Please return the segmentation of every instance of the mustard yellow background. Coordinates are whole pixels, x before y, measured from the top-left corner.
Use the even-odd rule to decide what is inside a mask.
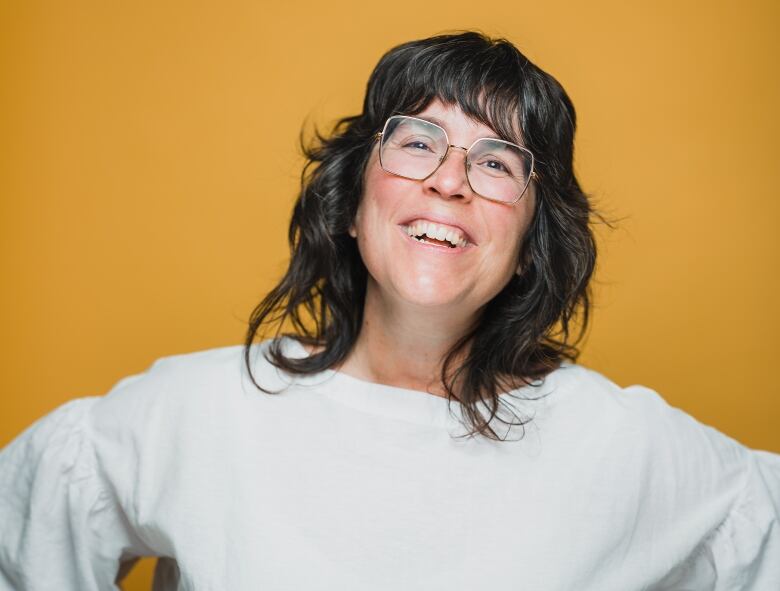
[[[452,29],[475,28],[510,39],[535,62],[558,78],[573,98],[579,117],[576,164],[582,183],[609,217],[622,218],[616,231],[601,230],[594,322],[581,360],[623,385],[642,383],[659,391],[668,401],[748,445],[780,452],[780,392],[777,384],[778,202],[778,4],[772,0],[732,2],[654,1],[396,1],[391,3],[317,2],[39,2],[27,1],[0,3],[0,151],[1,379],[0,446],[37,418],[70,398],[105,393],[120,377],[143,370],[157,357],[242,342],[249,311],[281,274],[287,259],[286,228],[302,161],[296,142],[303,121],[326,125],[339,116],[359,112],[366,79],[382,53],[397,43]],[[125,586],[129,589],[147,589],[153,563],[144,560]]]

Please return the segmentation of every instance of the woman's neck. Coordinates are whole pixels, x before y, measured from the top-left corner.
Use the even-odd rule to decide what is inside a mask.
[[[382,299],[370,287],[367,291],[361,330],[353,349],[338,370],[354,377],[368,381],[403,388],[427,392],[442,397],[447,396],[441,380],[442,360],[450,349],[473,325],[474,319],[466,319],[451,309],[434,309],[422,307],[413,307]]]

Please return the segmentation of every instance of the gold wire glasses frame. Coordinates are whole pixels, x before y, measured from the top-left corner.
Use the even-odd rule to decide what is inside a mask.
[[[424,119],[401,115],[395,115],[387,119],[382,131],[375,134],[374,139],[380,141],[379,159],[382,169],[390,174],[412,180],[424,180],[430,177],[438,170],[449,154],[451,148],[463,150],[465,154],[464,162],[467,181],[471,190],[477,195],[489,200],[508,205],[514,204],[523,197],[531,180],[537,180],[538,176],[534,169],[534,156],[528,149],[513,143],[496,138],[478,138],[467,148],[451,144],[445,129],[438,125]],[[484,194],[474,188],[470,174],[472,149],[480,143],[488,141],[502,144],[506,147],[515,148],[528,159],[528,171],[517,196],[510,200],[506,199],[501,199]],[[403,121],[416,122],[435,129],[441,133],[446,144],[446,148],[443,154],[437,157],[438,161],[432,170],[411,176],[397,172],[386,165],[384,156],[385,143],[388,138],[388,128],[391,124],[396,123],[393,130]]]

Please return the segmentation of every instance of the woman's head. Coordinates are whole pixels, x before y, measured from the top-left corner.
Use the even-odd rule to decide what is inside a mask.
[[[376,142],[365,170],[362,195],[350,231],[357,243],[361,258],[368,271],[368,296],[384,310],[407,308],[428,319],[434,313],[456,326],[468,325],[476,320],[480,310],[523,268],[520,262],[521,243],[533,217],[535,194],[534,186],[523,192],[523,181],[530,174],[531,156],[528,152],[528,174],[525,170],[522,149],[497,139],[494,129],[469,117],[455,104],[448,105],[436,98],[413,118],[396,118],[386,128],[380,142]],[[492,198],[483,198],[476,191],[476,186]],[[495,195],[515,201],[496,201]]]
[[[286,359],[279,348],[271,348],[271,362],[292,373],[313,373],[339,364],[348,355],[359,334],[369,274],[365,265],[376,252],[360,233],[375,231],[377,196],[404,195],[403,207],[417,213],[406,188],[416,187],[417,197],[434,197],[435,212],[461,216],[490,245],[489,225],[499,229],[511,252],[494,271],[492,286],[470,301],[481,302],[478,321],[453,347],[444,362],[442,377],[449,393],[463,403],[477,430],[489,435],[492,431],[476,412],[475,403],[484,397],[498,403],[497,393],[548,373],[564,358],[575,359],[578,333],[569,331],[577,310],[583,313],[581,328],[587,323],[589,281],[595,261],[595,246],[589,224],[593,212],[573,173],[574,108],[561,86],[505,40],[493,40],[475,32],[429,38],[400,45],[384,55],[369,79],[362,114],[341,119],[330,136],[319,136],[315,146],[305,148],[309,160],[302,176],[302,187],[288,231],[292,258],[286,275],[253,312],[246,341],[247,351],[261,325],[291,322],[301,342],[321,346],[321,351],[303,360]],[[464,187],[453,188],[459,165],[464,167],[462,151],[453,150],[437,172],[427,180],[381,177],[377,159],[377,134],[392,115],[426,115],[449,125],[450,143],[468,146],[471,140],[489,135],[526,148],[533,154],[535,176],[522,198],[510,206],[482,199]],[[386,219],[400,223],[407,210],[384,209]],[[456,358],[465,360],[456,368],[450,367]]]

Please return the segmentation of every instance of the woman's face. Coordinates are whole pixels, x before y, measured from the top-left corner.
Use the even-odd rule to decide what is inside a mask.
[[[378,160],[378,141],[374,147],[365,172],[364,192],[350,234],[357,239],[358,247],[369,274],[369,290],[376,289],[385,303],[402,303],[447,310],[457,314],[473,314],[499,293],[518,269],[521,242],[532,218],[535,199],[533,182],[519,201],[510,205],[487,200],[472,193],[466,177],[463,150],[451,149],[443,163],[433,175],[423,181],[406,179],[384,172]],[[480,137],[499,137],[492,129],[467,117],[457,106],[447,106],[436,99],[423,111],[415,116],[438,124],[446,130],[451,144],[467,147]],[[454,248],[420,242],[406,232],[410,226],[419,231],[424,223],[433,223],[456,233],[449,238],[468,237],[468,244]]]

